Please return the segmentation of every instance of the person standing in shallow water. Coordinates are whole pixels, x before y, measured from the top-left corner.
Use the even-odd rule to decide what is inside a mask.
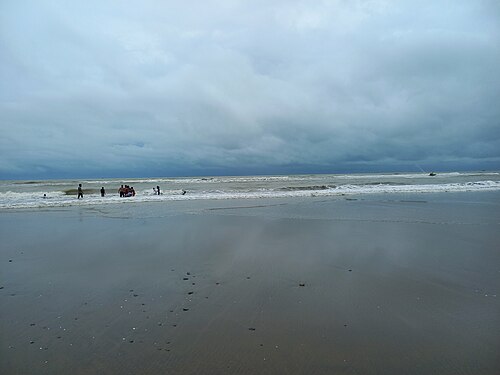
[[[101,193],[101,197],[104,197],[105,195],[105,190],[103,186],[100,191]]]
[[[78,199],[82,198],[83,200],[83,195],[82,184],[79,184],[78,189]]]
[[[160,195],[160,187],[158,186],[156,187],[157,191],[156,189],[157,195]]]

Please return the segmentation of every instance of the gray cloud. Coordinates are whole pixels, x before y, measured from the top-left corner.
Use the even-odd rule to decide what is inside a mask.
[[[500,20],[500,8],[492,1],[397,2],[371,1],[222,1],[205,2],[185,1],[106,2],[89,1],[76,4],[53,1],[3,1],[0,5],[0,151],[0,178],[37,176],[246,173],[411,169],[417,163],[434,168],[500,168]]]

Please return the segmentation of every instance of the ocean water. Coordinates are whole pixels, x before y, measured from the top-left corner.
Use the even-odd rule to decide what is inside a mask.
[[[59,207],[81,205],[125,204],[157,201],[227,199],[243,199],[373,194],[409,193],[416,194],[435,193],[439,192],[448,193],[470,191],[487,191],[500,190],[500,172],[448,172],[430,176],[425,173],[336,174],[256,176],[191,177],[169,178],[103,179],[71,180],[16,181],[0,180],[0,209]],[[118,189],[122,183],[134,187],[136,193],[136,197],[119,198]],[[77,200],[76,189],[81,182],[84,194],[84,199]],[[160,186],[162,195],[155,195],[153,190],[155,186]],[[106,197],[100,197],[101,186],[106,189]]]

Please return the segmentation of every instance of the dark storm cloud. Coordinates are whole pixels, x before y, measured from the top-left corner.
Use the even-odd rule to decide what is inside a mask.
[[[0,77],[1,177],[66,175],[177,174],[266,172],[411,169],[421,164],[434,168],[499,168],[500,164],[500,54],[500,9],[493,1],[406,2],[338,0],[317,2],[295,1],[210,1],[201,3],[193,1],[99,2],[68,3],[52,1],[4,1],[0,6]]]

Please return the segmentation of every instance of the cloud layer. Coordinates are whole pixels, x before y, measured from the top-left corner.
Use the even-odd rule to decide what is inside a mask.
[[[153,1],[111,2],[7,1],[0,3],[0,178],[268,173],[329,172],[414,169],[416,164],[432,169],[500,168],[500,8],[495,1],[318,1]]]

